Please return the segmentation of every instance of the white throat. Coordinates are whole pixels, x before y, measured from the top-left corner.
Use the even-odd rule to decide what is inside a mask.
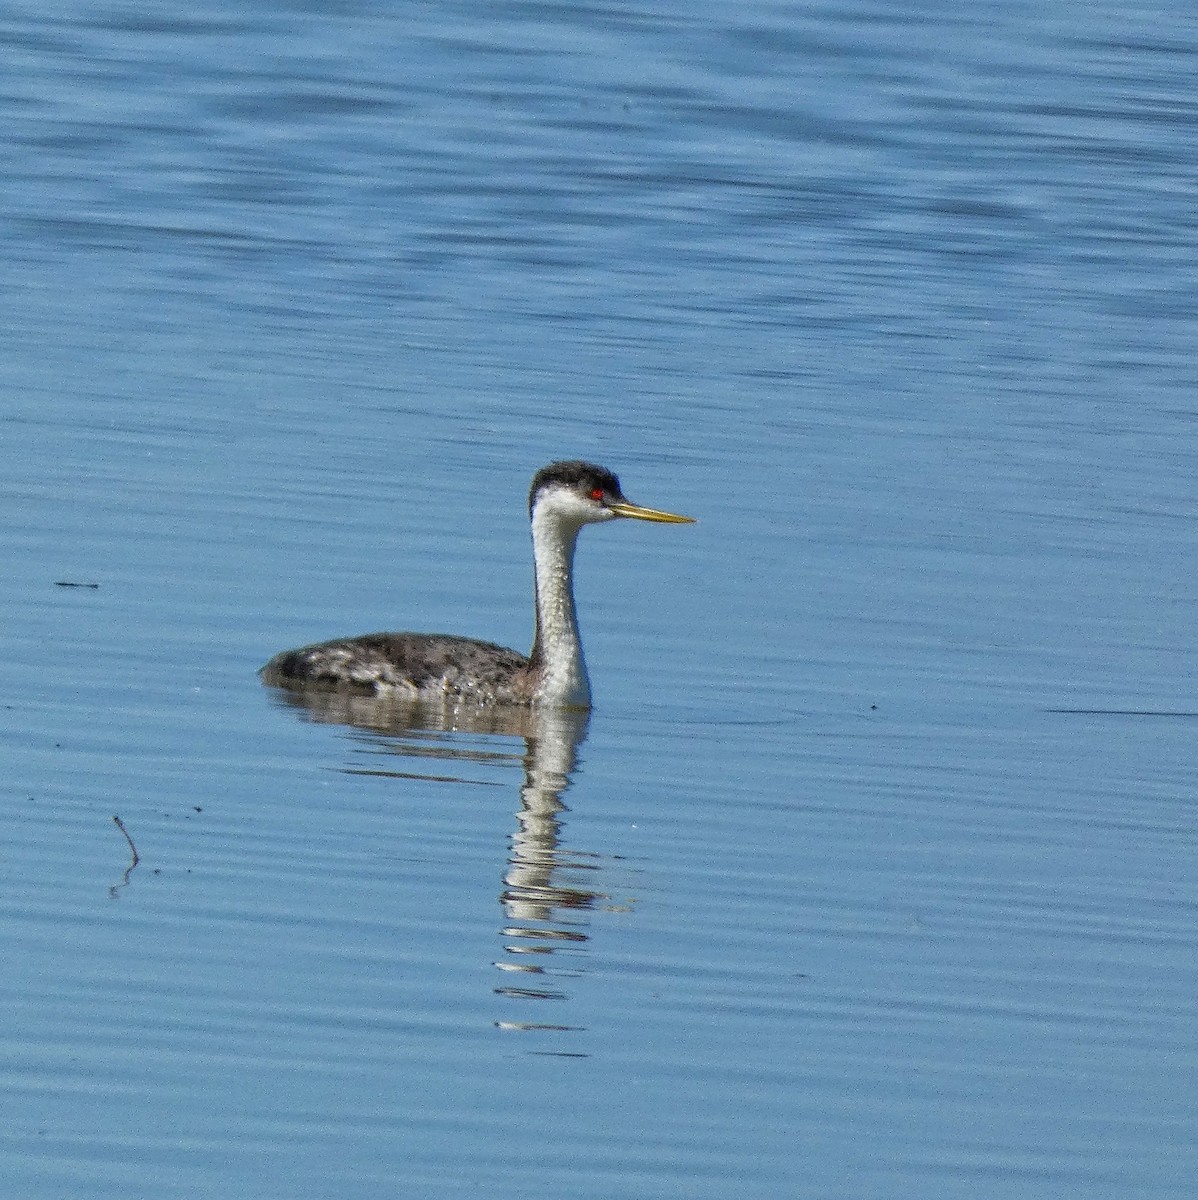
[[[547,498],[535,507],[532,523],[536,594],[536,630],[533,652],[539,662],[541,677],[533,699],[536,703],[564,707],[589,707],[591,692],[579,634],[572,584],[573,563],[577,537],[583,523],[576,515]]]

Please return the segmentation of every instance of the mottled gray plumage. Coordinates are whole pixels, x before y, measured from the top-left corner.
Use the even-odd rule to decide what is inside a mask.
[[[534,689],[530,660],[518,652],[492,643],[448,635],[384,632],[333,640],[279,653],[261,671],[264,682],[277,686],[349,689],[373,693],[384,689],[413,700],[435,698],[476,704],[529,703]]]

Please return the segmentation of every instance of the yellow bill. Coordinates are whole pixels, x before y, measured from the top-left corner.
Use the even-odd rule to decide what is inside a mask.
[[[617,516],[663,523],[695,523],[695,518],[647,508],[624,501],[608,503],[607,508]]]

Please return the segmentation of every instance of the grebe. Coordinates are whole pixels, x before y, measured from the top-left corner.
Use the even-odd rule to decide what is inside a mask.
[[[419,701],[437,700],[478,705],[530,705],[589,709],[591,694],[578,628],[572,584],[573,561],[577,537],[583,525],[623,518],[669,523],[693,523],[693,518],[637,506],[625,499],[616,475],[606,469],[580,460],[552,463],[535,474],[528,497],[535,566],[535,633],[530,656],[487,642],[447,635],[382,632],[280,652],[260,670],[265,683],[291,689],[345,689]]]

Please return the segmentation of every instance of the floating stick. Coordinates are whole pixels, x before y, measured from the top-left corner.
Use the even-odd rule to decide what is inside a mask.
[[[131,872],[138,864],[140,860],[136,847],[127,829],[119,816],[113,815],[113,821],[124,837],[131,851],[131,862],[124,872],[120,883],[113,885],[110,889],[110,897],[116,899],[119,889],[129,885]]]

